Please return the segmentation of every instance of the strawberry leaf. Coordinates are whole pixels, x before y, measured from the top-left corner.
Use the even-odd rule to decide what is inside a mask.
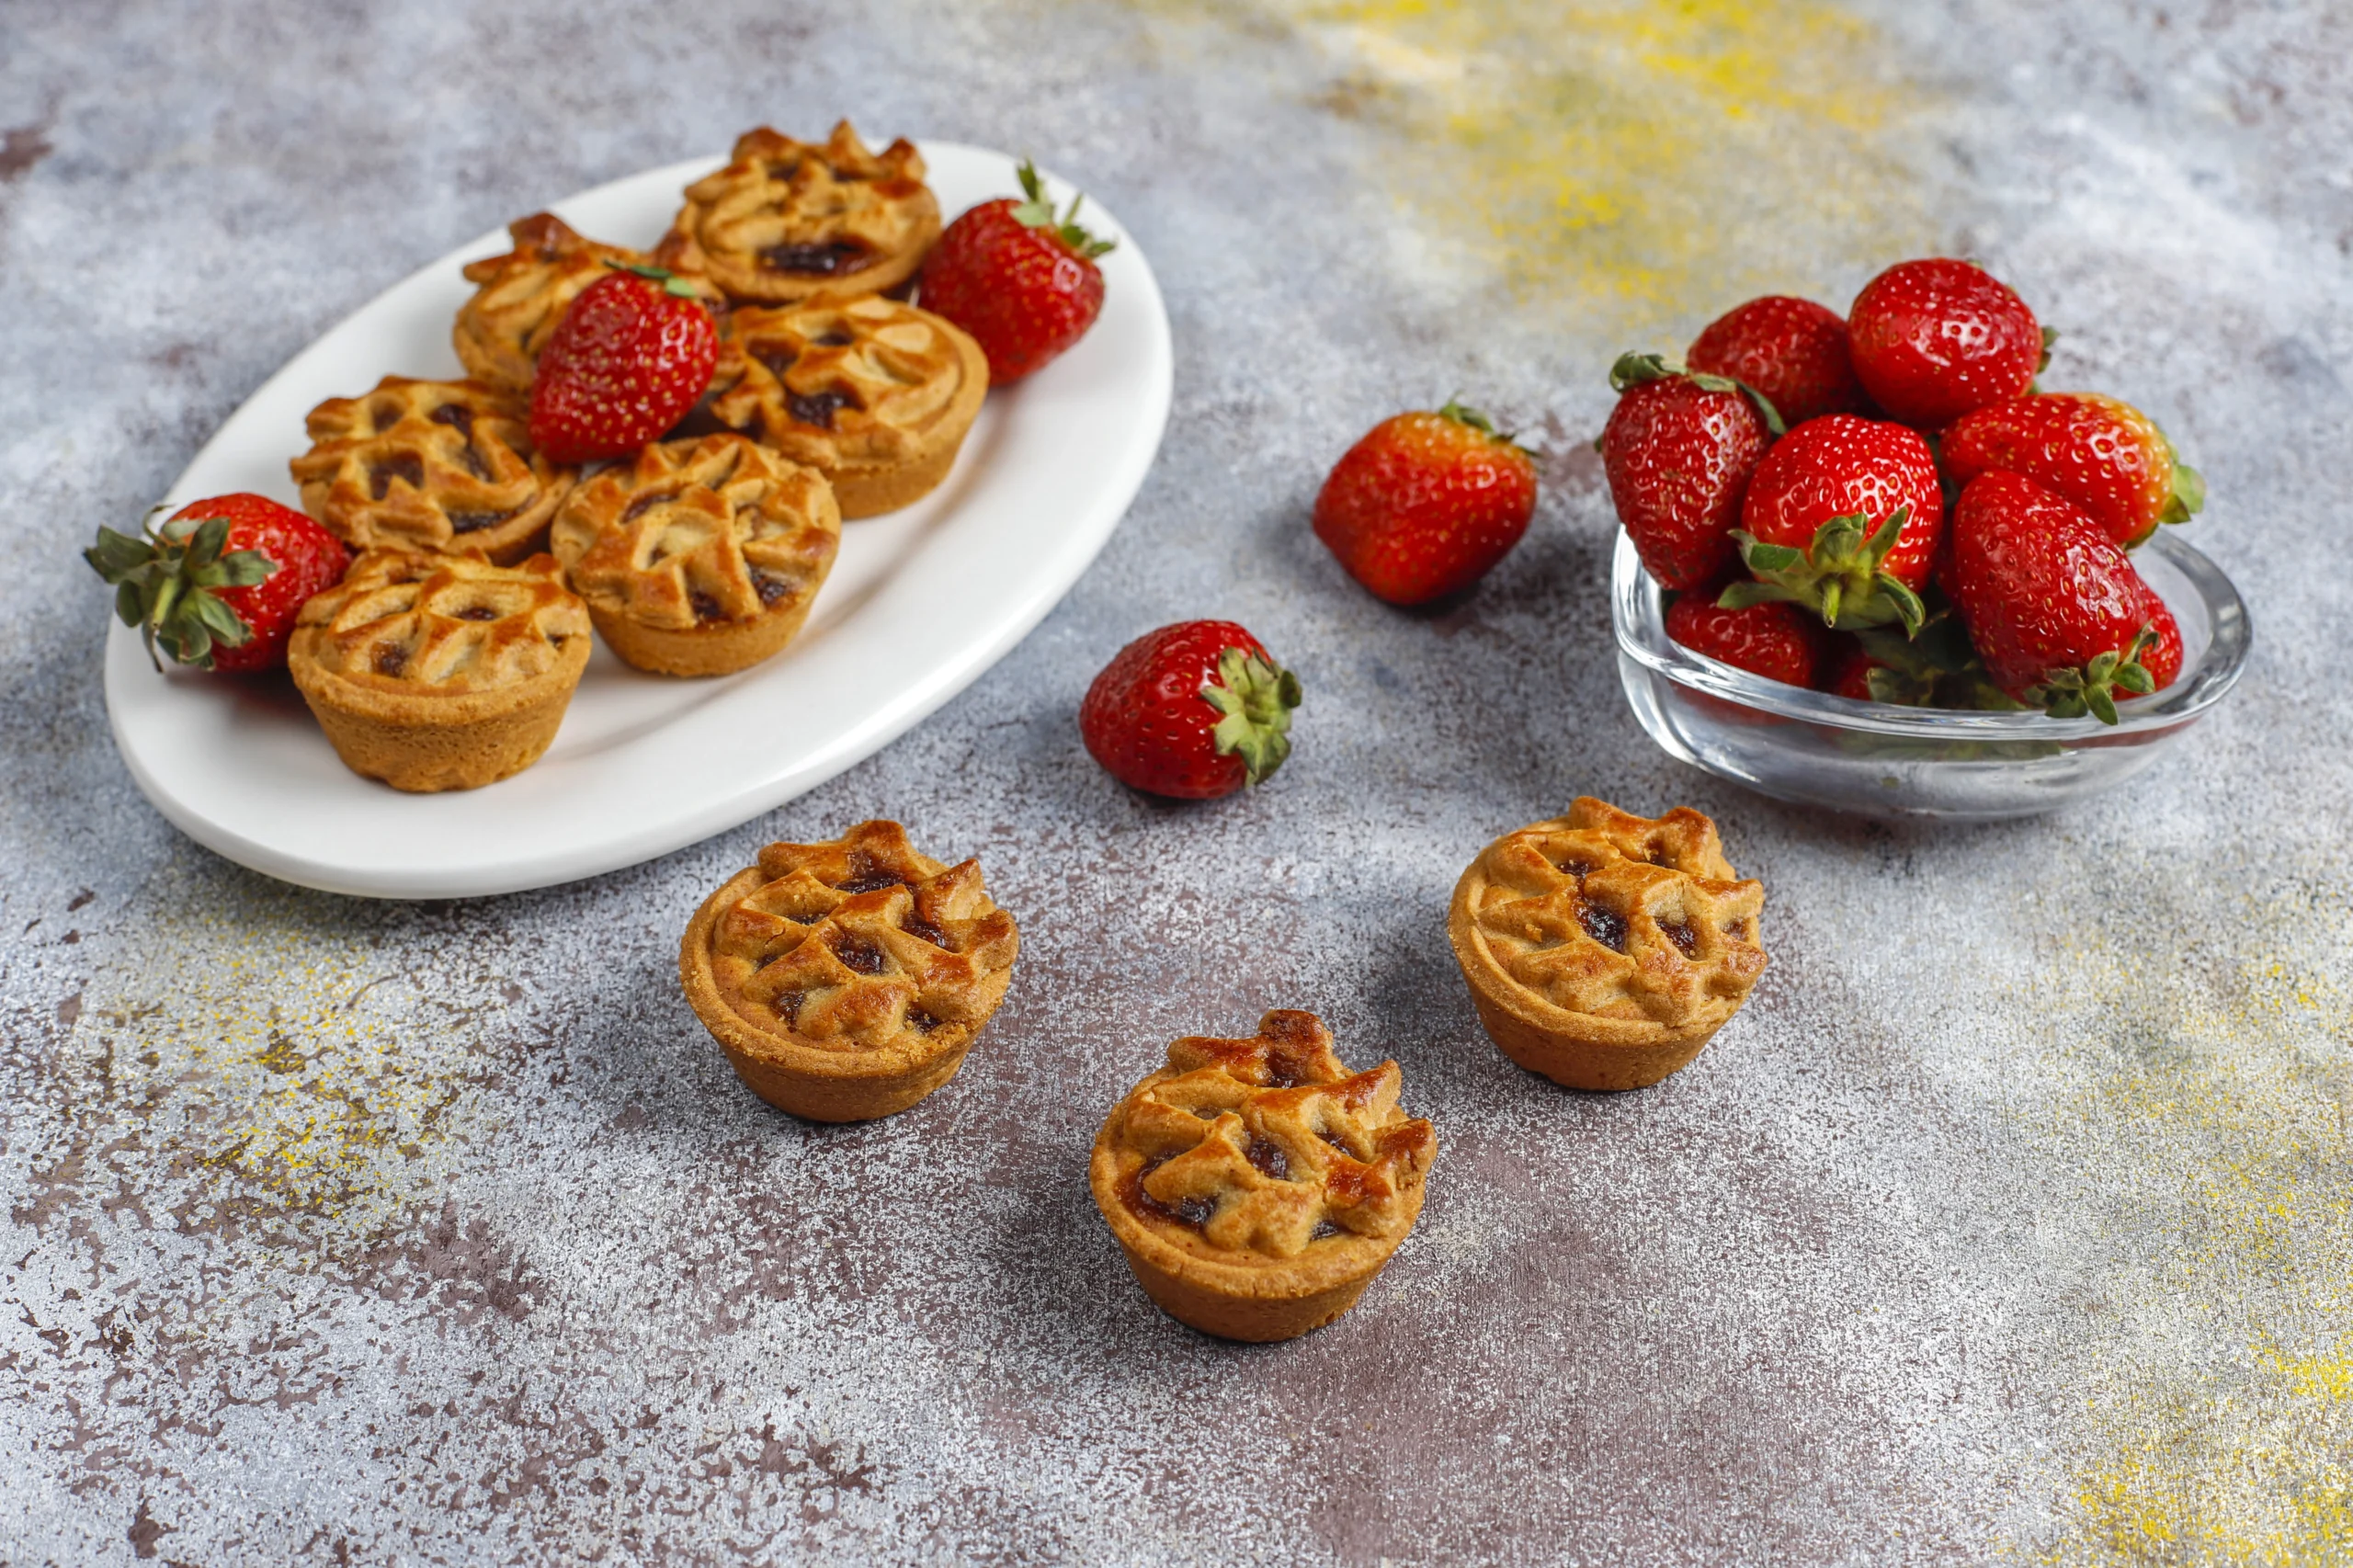
[[[1293,672],[1231,645],[1221,653],[1217,680],[1204,685],[1199,694],[1222,714],[1211,733],[1217,755],[1236,755],[1244,764],[1247,782],[1254,786],[1272,775],[1289,756],[1290,713],[1303,699],[1301,685]]]

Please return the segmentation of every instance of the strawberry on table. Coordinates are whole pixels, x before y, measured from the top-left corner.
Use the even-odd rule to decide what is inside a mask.
[[[1131,642],[1097,675],[1082,701],[1079,717],[1083,741],[1095,759],[1121,782],[1149,793],[1182,799],[1212,799],[1270,778],[1289,756],[1290,712],[1302,700],[1301,684],[1245,630],[1231,621],[1194,620],[1164,627]]]
[[[1612,385],[1621,393],[1599,441],[1613,504],[1647,571],[1664,588],[1688,590],[1729,573],[1737,560],[1733,535],[1749,483],[1775,433],[1765,415],[1733,381],[1715,374],[1678,374],[1656,355],[1621,355],[1611,373]]]
[[[1951,573],[1961,612],[1992,679],[2011,697],[2061,718],[2090,713],[2109,724],[2117,722],[2116,699],[2162,689],[2177,678],[2184,657],[2180,633],[2173,615],[2136,571],[2125,551],[2082,508],[2022,476],[1993,471],[1972,480],[1953,509]]]
[[[632,454],[678,424],[707,389],[716,364],[719,334],[710,311],[687,281],[659,267],[628,265],[590,285],[573,301],[540,356],[530,398],[529,426],[531,441],[552,463],[571,464]]]
[[[1876,276],[1859,293],[1848,312],[1849,344],[1853,366],[1865,390],[1891,419],[1927,429],[1940,428],[1974,409],[2025,393],[2046,354],[2046,339],[2034,315],[2015,292],[1979,267],[1964,261],[1938,258],[1903,262]]]
[[[1988,405],[1962,416],[1943,434],[1939,452],[1949,479],[1963,486],[1985,471],[2003,470],[2029,479],[2087,511],[2110,538],[2128,548],[2143,543],[2161,524],[2184,523],[2203,506],[2204,483],[2196,471],[2180,462],[2168,438],[2146,415],[2119,400],[2093,392],[2035,393]]]
[[[1084,196],[1074,197],[1067,211],[1058,218],[1034,165],[1025,160],[1017,173],[1027,200],[998,199],[967,210],[945,230],[922,269],[919,298],[922,307],[949,320],[979,342],[987,358],[992,384],[1004,385],[1032,373],[1065,351],[1087,331],[1102,310],[1106,285],[1095,259],[1115,248],[1115,242],[1097,238],[1076,222]]]
[[[301,604],[340,580],[350,559],[345,545],[306,515],[256,494],[241,493],[191,503],[157,527],[151,518],[137,537],[102,527],[85,558],[105,581],[117,586],[116,609],[124,625],[140,627],[149,653],[160,669],[159,648],[176,662],[222,672],[249,672],[281,666]]]
[[[1313,528],[1348,573],[1376,597],[1398,606],[1421,604],[1467,586],[1488,572],[1523,536],[1534,512],[1538,480],[1530,456],[1480,412],[1451,400],[1438,412],[1410,412],[1383,420],[1343,455],[1325,480],[1314,506]]]
[[[1825,653],[1824,630],[1813,617],[1786,602],[1761,602],[1736,608],[1722,608],[1709,592],[1681,594],[1668,608],[1665,623],[1668,637],[1695,652],[1773,680],[1798,687],[1812,687]]]
[[[1797,426],[1768,450],[1747,487],[1735,540],[1756,583],[1735,584],[1724,594],[1728,606],[1782,599],[1814,610],[1825,625],[1844,631],[1898,622],[1910,631],[1927,613],[1918,595],[1927,583],[1942,524],[1942,501],[1933,453],[1919,434],[1900,425],[1832,414]]]
[[[1866,413],[1870,403],[1851,362],[1847,320],[1815,301],[1790,296],[1765,296],[1736,306],[1706,327],[1691,345],[1685,359],[1688,369],[1740,381],[1768,399],[1789,428],[1828,413]]]

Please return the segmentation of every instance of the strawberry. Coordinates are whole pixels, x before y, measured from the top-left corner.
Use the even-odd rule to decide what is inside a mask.
[[[1678,374],[1655,355],[1627,354],[1612,368],[1611,383],[1621,393],[1598,443],[1616,511],[1651,575],[1668,590],[1688,590],[1729,573],[1737,560],[1733,533],[1749,483],[1779,426],[1724,376]]]
[[[693,407],[710,383],[718,355],[718,332],[710,312],[687,280],[658,267],[608,263],[618,270],[589,285],[571,302],[540,356],[531,392],[529,427],[532,442],[551,461],[564,464],[630,455],[669,430]]]
[[[156,528],[152,514],[139,537],[101,527],[85,558],[105,581],[117,586],[116,611],[125,626],[137,626],[159,670],[158,646],[176,662],[223,672],[249,672],[281,666],[299,611],[307,599],[340,581],[350,557],[343,543],[305,515],[256,494],[240,493],[189,504]]]
[[[1953,512],[1951,570],[1961,612],[1992,679],[2013,698],[2063,718],[2090,712],[2110,725],[2117,722],[2115,698],[2160,690],[2176,679],[2184,658],[2180,632],[2173,616],[2136,571],[2125,551],[2082,508],[2024,477],[1995,470],[1970,481]]]
[[[2119,400],[2094,393],[2032,393],[1972,411],[1952,425],[1941,437],[1940,453],[1948,479],[1961,486],[1989,470],[2007,471],[2033,481],[2087,511],[2111,539],[2129,548],[2142,543],[2162,524],[2182,523],[2202,507],[2205,488],[2198,472],[2180,462],[2170,442],[2150,418]]]
[[[1095,677],[1080,707],[1080,733],[1091,756],[1116,778],[1141,791],[1183,799],[1215,799],[1269,778],[1289,756],[1290,712],[1302,700],[1301,684],[1246,631],[1233,622],[1196,619],[1162,628],[1131,642]]]
[[[992,384],[1004,385],[1032,373],[1065,351],[1088,330],[1101,311],[1106,285],[1095,259],[1115,248],[1115,242],[1097,238],[1075,222],[1084,197],[1074,197],[1066,213],[1058,219],[1035,167],[1026,160],[1017,171],[1026,201],[1000,199],[972,208],[949,224],[923,267],[919,298],[923,307],[951,321],[978,342],[987,358]]]
[[[1440,411],[1403,413],[1381,422],[1344,454],[1326,478],[1314,505],[1313,528],[1350,574],[1379,598],[1394,605],[1420,604],[1466,587],[1489,571],[1523,537],[1534,512],[1537,479],[1530,455],[1478,412],[1451,400]]]
[[[1764,601],[1732,609],[1718,605],[1715,595],[1702,591],[1681,594],[1668,608],[1665,623],[1668,637],[1693,651],[1757,675],[1792,686],[1811,687],[1825,653],[1823,630],[1814,619],[1792,604]]]
[[[1825,625],[1844,631],[1900,621],[1908,631],[1917,628],[1927,613],[1918,595],[1927,583],[1942,522],[1942,502],[1933,454],[1922,437],[1903,426],[1831,414],[1799,426],[1768,452],[1748,486],[1735,539],[1756,583],[1733,585],[1724,595],[1727,606],[1783,599],[1817,610]]]
[[[1710,324],[1691,345],[1685,360],[1689,369],[1738,381],[1770,401],[1786,426],[1792,426],[1828,413],[1867,413],[1870,404],[1849,358],[1847,322],[1834,312],[1812,301],[1786,296],[1765,296],[1739,305]]]
[[[2046,357],[2048,345],[2033,313],[2011,290],[1972,264],[1949,258],[1903,262],[1876,276],[1857,296],[1848,316],[1851,360],[1863,387],[1890,418],[1923,428],[1940,428],[1972,410],[2024,393]]]
[[[1873,688],[1870,678],[1876,671],[1883,680],[1893,673],[1889,666],[1859,645],[1850,643],[1826,665],[1822,689],[1841,697],[1859,701],[1895,701],[1895,698],[1881,699]]]

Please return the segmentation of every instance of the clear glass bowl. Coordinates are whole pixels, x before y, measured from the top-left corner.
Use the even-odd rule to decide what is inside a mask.
[[[1996,820],[2046,812],[2110,789],[2143,770],[2230,692],[2244,668],[2252,634],[2245,605],[2220,569],[2165,528],[2135,552],[2135,563],[2178,620],[2186,649],[2182,673],[2167,689],[2119,703],[2120,723],[2110,728],[2091,717],[2056,721],[2044,714],[1918,709],[1859,701],[1775,682],[1694,653],[1669,639],[1665,629],[1665,599],[1621,529],[1612,562],[1611,603],[1622,684],[1636,720],[1665,750],[1680,759],[1776,798],[1877,817]]]

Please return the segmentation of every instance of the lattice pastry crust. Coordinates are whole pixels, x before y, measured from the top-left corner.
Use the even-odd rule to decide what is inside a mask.
[[[681,942],[681,981],[690,1003],[754,1091],[793,1114],[824,1120],[864,1119],[905,1108],[949,1079],[1003,997],[1019,948],[1016,922],[988,897],[977,859],[948,866],[915,850],[899,823],[870,820],[834,841],[809,845],[777,843],[705,902]]]
[[[481,554],[506,565],[533,554],[576,473],[539,458],[530,442],[524,406],[474,381],[431,381],[388,375],[364,397],[327,399],[307,416],[313,449],[289,463],[308,514],[357,550],[402,549]]]
[[[801,142],[763,126],[739,137],[728,165],[687,187],[685,204],[655,254],[660,265],[708,277],[736,300],[780,304],[823,294],[846,295],[889,290],[913,277],[941,231],[940,209],[924,179],[924,162],[913,144],[901,138],[878,155],[869,150],[845,119],[823,144]]]
[[[452,332],[454,347],[469,376],[492,390],[517,396],[528,393],[535,376],[537,360],[574,297],[619,266],[648,265],[652,257],[634,250],[585,239],[551,213],[540,212],[509,224],[512,251],[467,264],[463,276],[480,288],[457,314]],[[705,280],[689,277],[686,280],[717,313],[724,311],[725,295]]]
[[[551,546],[589,608],[599,633],[627,663],[661,673],[694,676],[722,674],[746,667],[785,647],[802,624],[838,551],[841,517],[824,477],[740,437],[717,435],[701,440],[649,444],[631,464],[610,466],[574,488],[551,529]]]
[[[1338,1317],[1385,1263],[1419,1213],[1437,1139],[1428,1120],[1407,1118],[1398,1107],[1403,1077],[1394,1061],[1354,1074],[1334,1054],[1332,1035],[1312,1013],[1279,1009],[1265,1015],[1255,1038],[1181,1038],[1168,1048],[1167,1067],[1147,1078],[1112,1110],[1098,1137],[1089,1174],[1095,1196],[1145,1289],[1174,1315],[1208,1332],[1251,1339],[1288,1337]]]
[[[988,378],[986,357],[969,335],[942,317],[877,295],[846,301],[826,300],[778,308],[745,307],[731,316],[712,380],[709,410],[719,421],[824,472],[835,486],[845,517],[867,517],[909,504],[944,479],[986,395]]]
[[[538,759],[552,738],[591,652],[586,607],[563,585],[557,562],[543,553],[517,567],[501,567],[479,557],[372,550],[356,559],[340,585],[305,602],[289,647],[289,670],[339,754],[354,770],[414,791],[474,787],[508,776]]]
[[[1630,1074],[1650,1083],[1682,1065],[1743,1005],[1767,963],[1759,940],[1762,884],[1736,879],[1708,817],[1680,807],[1655,820],[1641,818],[1590,798],[1579,798],[1565,816],[1507,834],[1483,850],[1460,881],[1449,915],[1449,936],[1488,1029],[1515,1059],[1579,1087],[1625,1087]]]

